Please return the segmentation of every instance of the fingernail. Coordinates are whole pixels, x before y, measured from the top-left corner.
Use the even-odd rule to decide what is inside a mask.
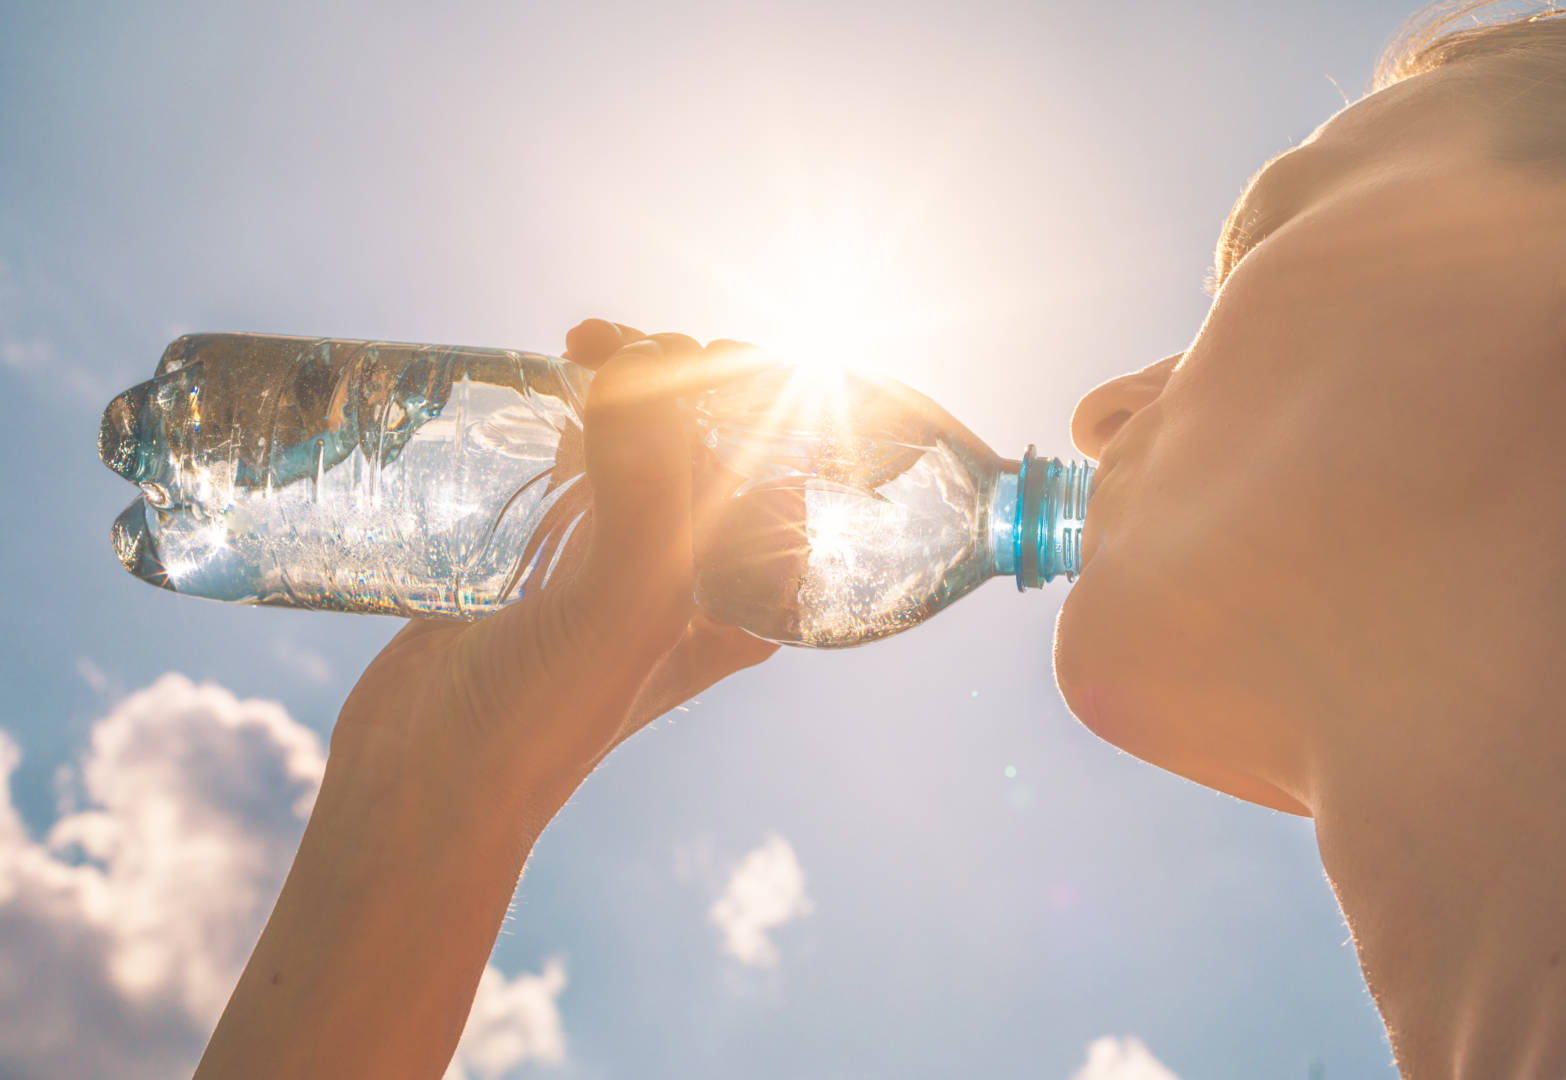
[[[589,318],[583,320],[565,334],[565,338],[568,349],[572,347],[574,341],[581,342],[584,335],[594,336],[602,334],[606,328],[613,334],[612,328],[603,319]]]
[[[655,357],[661,355],[662,350],[659,342],[650,338],[645,338],[621,347],[616,351],[622,355],[643,355]]]

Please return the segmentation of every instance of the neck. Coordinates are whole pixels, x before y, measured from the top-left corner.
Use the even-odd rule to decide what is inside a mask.
[[[1408,1077],[1566,1076],[1566,773],[1566,684],[1556,652],[1566,637],[1564,594],[1532,575],[1526,580],[1458,586],[1425,631],[1411,633],[1405,611],[1400,633],[1362,656],[1352,684],[1358,707],[1334,723],[1333,753],[1315,762],[1311,801],[1323,861],[1353,933],[1365,975],[1388,1027],[1399,1065]]]

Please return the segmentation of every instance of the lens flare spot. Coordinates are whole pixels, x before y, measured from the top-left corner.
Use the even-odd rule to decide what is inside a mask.
[[[817,573],[836,577],[850,575],[857,566],[857,550],[861,536],[861,526],[855,504],[862,500],[837,497],[816,497],[809,499],[806,525],[810,568]]]

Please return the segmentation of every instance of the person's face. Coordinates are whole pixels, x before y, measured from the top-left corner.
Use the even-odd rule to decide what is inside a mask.
[[[1187,351],[1093,389],[1076,408],[1071,432],[1079,450],[1101,462],[1084,535],[1085,570],[1065,601],[1056,631],[1056,675],[1069,707],[1095,732],[1142,758],[1234,795],[1303,814],[1324,745],[1354,745],[1349,726],[1386,707],[1420,667],[1439,680],[1455,625],[1487,592],[1462,580],[1505,559],[1507,541],[1489,527],[1557,466],[1537,449],[1556,431],[1566,380],[1566,191],[1547,175],[1487,159],[1484,125],[1462,104],[1464,76],[1439,70],[1391,87],[1346,109],[1259,174],[1235,211],[1252,247],[1226,274],[1206,321]]]

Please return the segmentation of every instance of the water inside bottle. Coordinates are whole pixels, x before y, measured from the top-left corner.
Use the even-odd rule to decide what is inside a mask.
[[[141,485],[144,495],[115,523],[115,548],[132,573],[176,591],[222,599],[370,613],[479,616],[515,595],[527,570],[547,571],[586,511],[580,415],[590,373],[551,357],[507,351],[234,335],[198,335],[171,345],[155,379],[122,394],[106,411],[99,449],[110,466]]]
[[[776,369],[706,396],[699,413],[707,447],[739,480],[730,498],[718,504],[715,541],[699,567],[697,601],[716,614],[773,640],[819,647],[840,647],[879,639],[919,623],[990,577],[987,515],[999,462],[991,450],[932,402],[898,383],[849,372]]]
[[[582,423],[590,372],[564,361],[532,353],[245,335],[193,335],[171,345],[154,379],[120,395],[106,411],[99,446],[105,462],[144,491],[114,525],[115,552],[136,576],[175,591],[234,601],[369,613],[479,617],[544,585],[590,529]],[[863,375],[775,367],[725,384],[687,405],[700,477],[718,489],[698,568],[697,601],[714,614],[771,640],[822,647],[853,645],[889,635],[921,621],[986,580],[991,572],[988,515],[998,462],[992,451],[932,402],[898,383]]]

